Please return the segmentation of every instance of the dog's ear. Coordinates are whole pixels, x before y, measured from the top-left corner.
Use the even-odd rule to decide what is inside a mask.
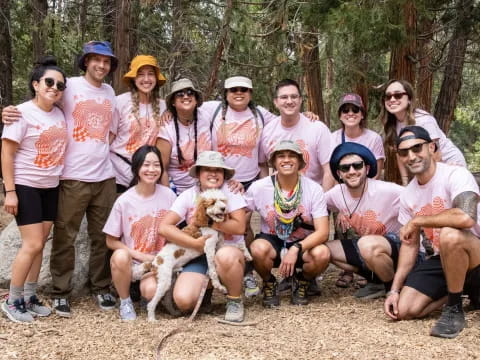
[[[207,227],[208,225],[208,218],[206,213],[207,205],[208,200],[202,198],[198,201],[195,213],[194,222],[196,226],[201,227]]]

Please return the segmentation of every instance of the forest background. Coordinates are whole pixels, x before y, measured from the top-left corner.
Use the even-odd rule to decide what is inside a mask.
[[[35,60],[45,54],[54,54],[69,75],[79,75],[77,63],[83,43],[90,40],[110,40],[119,61],[119,68],[108,80],[119,94],[126,90],[120,79],[128,69],[130,60],[137,54],[151,54],[158,58],[163,73],[170,82],[181,77],[194,78],[208,100],[221,95],[223,80],[229,76],[244,75],[252,78],[254,85],[254,101],[273,110],[272,93],[274,85],[283,78],[297,79],[304,90],[304,108],[316,113],[333,130],[340,127],[336,111],[339,95],[353,90],[362,96],[368,109],[368,127],[381,132],[382,126],[378,119],[382,85],[390,78],[405,79],[415,85],[421,107],[433,113],[440,126],[464,153],[472,171],[480,171],[480,0],[311,0],[223,0],[0,0],[0,107],[21,102],[28,98],[28,75]],[[393,180],[397,176],[387,160],[386,177]],[[168,83],[161,89],[164,96],[170,88]]]

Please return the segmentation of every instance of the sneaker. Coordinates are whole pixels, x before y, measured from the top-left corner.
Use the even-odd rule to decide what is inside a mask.
[[[291,303],[295,305],[308,305],[307,291],[310,284],[310,281],[302,278],[300,279],[295,279],[294,282],[294,290],[292,291],[291,298]]]
[[[25,303],[23,298],[19,298],[14,301],[13,304],[7,304],[8,299],[2,303],[1,308],[2,310],[11,321],[19,323],[29,323],[35,320],[34,319],[33,316],[26,310]]]
[[[307,291],[307,296],[320,296],[321,294],[321,290],[317,282],[315,277],[314,279],[310,280],[309,285]]]
[[[384,296],[386,292],[385,289],[385,285],[382,283],[373,283],[369,282],[368,284],[363,287],[358,289],[353,295],[355,298],[368,300],[369,299],[375,299]]]
[[[272,274],[270,278],[270,279],[266,281],[264,281],[262,292],[263,292],[263,296],[262,303],[264,307],[275,307],[280,305],[280,298],[278,292],[278,285],[276,280],[274,276]]]
[[[247,298],[256,296],[260,294],[260,289],[258,285],[257,281],[253,273],[254,272],[248,272],[244,277],[244,293]]]
[[[235,299],[229,298],[227,295],[226,311],[225,316],[225,320],[231,322],[242,322],[244,319],[244,307],[243,302],[241,298]]]
[[[33,316],[45,317],[49,316],[52,312],[50,308],[46,306],[38,299],[36,295],[32,295],[28,301],[26,303],[26,310]]]
[[[94,295],[94,299],[95,299],[100,309],[105,310],[110,310],[114,309],[116,304],[116,300],[114,296],[109,293],[105,293],[107,294],[100,294]]]
[[[55,311],[56,314],[62,317],[71,317],[70,307],[68,299],[64,298],[54,298],[53,303],[53,307]]]
[[[119,311],[121,320],[124,321],[132,321],[136,319],[136,314],[132,301],[127,301],[122,304],[120,304]]]
[[[451,306],[445,305],[443,309],[440,317],[435,324],[431,330],[430,335],[432,336],[446,338],[455,338],[464,328],[466,324],[464,313],[462,308],[462,304],[458,304]]]
[[[280,294],[285,295],[290,294],[292,287],[293,276],[292,278],[291,276],[283,279],[282,279],[278,286],[279,295]]]

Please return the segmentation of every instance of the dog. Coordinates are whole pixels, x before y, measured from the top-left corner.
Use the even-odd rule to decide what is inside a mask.
[[[196,238],[207,235],[211,235],[205,242],[204,251],[206,255],[208,266],[208,273],[214,287],[224,293],[228,290],[221,284],[216,271],[214,260],[216,250],[223,246],[224,242],[223,234],[211,228],[211,225],[215,222],[223,222],[227,216],[227,199],[223,192],[217,189],[211,189],[200,193],[196,206],[193,223],[181,230]],[[157,288],[154,296],[147,306],[148,318],[149,321],[155,321],[155,310],[159,301],[160,301],[171,286],[173,273],[180,270],[184,265],[202,254],[192,248],[184,248],[172,243],[167,243],[155,257],[152,262],[143,263],[135,267],[132,272],[132,281],[138,280],[147,272],[152,271],[156,277],[157,281]],[[243,251],[245,258],[249,261],[253,260],[246,247],[244,242],[234,245],[239,247]]]

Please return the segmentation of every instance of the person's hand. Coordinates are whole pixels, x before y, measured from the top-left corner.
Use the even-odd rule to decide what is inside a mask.
[[[4,209],[6,212],[11,214],[15,216],[18,214],[18,199],[17,195],[15,191],[11,191],[6,193],[4,205]]]
[[[398,311],[399,293],[395,292],[390,292],[386,299],[384,304],[384,308],[385,314],[391,318],[391,319],[396,320],[398,319]]]
[[[17,107],[13,106],[14,105],[10,105],[2,109],[2,121],[5,125],[9,125],[17,121],[21,118],[22,115],[20,111],[18,111]]]
[[[295,265],[297,260],[298,254],[299,249],[295,246],[291,246],[288,250],[281,262],[280,266],[279,267],[279,273],[282,277],[286,278],[287,277],[292,276],[295,270]]]
[[[167,110],[163,112],[160,117],[160,123],[163,124],[169,124],[173,117],[172,113],[168,110]]]
[[[340,228],[342,232],[346,232],[351,226],[349,220],[343,213],[339,213],[336,220],[337,226],[338,227]]]
[[[204,252],[205,244],[207,239],[211,237],[210,233],[206,235],[204,235],[196,239],[194,245],[191,247],[195,250],[203,254]]]
[[[411,220],[408,223],[401,227],[399,234],[400,236],[400,240],[404,243],[410,245],[414,244],[414,243],[418,238],[420,229],[416,226],[415,226]]]
[[[140,252],[138,252],[137,260],[141,261],[142,263],[147,262],[152,262],[154,260],[155,256],[153,255]]]
[[[308,111],[307,111],[303,113],[304,116],[308,118],[311,122],[318,121],[320,120],[319,116],[316,114],[312,112]]]
[[[245,191],[242,183],[236,180],[232,179],[229,179],[227,183],[228,186],[230,191],[236,194],[237,193],[243,194]]]

